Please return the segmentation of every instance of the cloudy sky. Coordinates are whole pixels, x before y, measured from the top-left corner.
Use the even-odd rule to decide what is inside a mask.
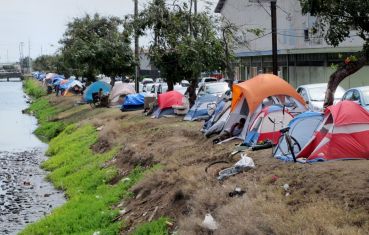
[[[8,61],[17,61],[20,54],[20,43],[23,42],[24,46],[23,52],[26,57],[28,54],[28,42],[30,42],[31,48],[31,57],[34,58],[42,54],[51,54],[55,52],[58,47],[58,41],[62,36],[66,28],[66,24],[74,18],[82,16],[86,14],[93,14],[97,12],[102,15],[124,16],[133,12],[133,0],[0,0],[0,63],[4,63]],[[139,0],[139,5],[141,8],[150,0]],[[203,9],[205,5],[205,0],[199,0],[199,8]],[[149,40],[148,38],[141,39],[143,44],[147,44]],[[218,0],[206,0],[215,4]]]

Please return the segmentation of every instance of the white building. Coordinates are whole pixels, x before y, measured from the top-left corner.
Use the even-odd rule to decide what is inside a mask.
[[[322,37],[317,34],[312,34],[313,26],[316,18],[308,15],[302,15],[300,3],[298,0],[277,0],[277,31],[279,75],[295,86],[309,83],[326,82],[334,70],[331,65],[343,62],[345,58],[353,53],[361,50],[363,44],[361,39],[352,32],[352,36],[336,48],[328,45]],[[263,3],[253,0],[219,0],[215,12],[220,13],[227,20],[240,28],[239,36],[249,43],[238,47],[235,51],[236,55],[240,58],[236,73],[239,79],[247,79],[252,77],[258,73],[272,72],[272,49],[270,3]],[[345,88],[364,85],[369,85],[368,67],[365,67],[342,83]],[[263,33],[258,36],[250,32],[250,29],[262,29]]]

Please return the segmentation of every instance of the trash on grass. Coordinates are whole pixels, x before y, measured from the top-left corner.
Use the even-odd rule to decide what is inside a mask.
[[[218,229],[218,225],[217,223],[210,213],[209,213],[205,215],[205,219],[203,221],[201,225],[205,228],[209,230],[213,231],[217,229]]]

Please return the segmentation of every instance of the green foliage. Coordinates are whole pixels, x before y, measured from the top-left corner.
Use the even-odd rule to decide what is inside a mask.
[[[53,182],[57,188],[65,190],[69,200],[62,206],[54,210],[51,215],[44,218],[38,222],[27,227],[21,234],[92,234],[98,231],[102,234],[118,234],[122,224],[118,222],[114,223],[114,218],[118,215],[118,211],[111,209],[113,204],[117,203],[122,198],[129,195],[128,189],[143,176],[143,170],[139,168],[134,169],[128,177],[131,180],[125,181],[121,181],[115,185],[111,185],[106,182],[110,181],[117,173],[116,169],[109,167],[103,167],[104,163],[112,158],[116,152],[116,149],[104,154],[94,154],[90,148],[97,140],[97,133],[95,128],[89,125],[78,128],[74,125],[70,125],[58,136],[51,141],[49,147],[47,154],[51,156],[42,166],[46,169],[52,171],[47,177]]]
[[[37,80],[30,78],[28,78],[24,80],[23,84],[25,93],[34,98],[36,98],[36,99],[46,95],[46,91],[40,84]]]
[[[22,60],[20,62],[21,67],[24,68],[28,68],[30,67],[29,63],[30,61],[32,65],[32,58],[30,59],[31,58],[27,56],[27,57],[22,58]]]
[[[40,98],[33,102],[28,110],[33,112],[37,118],[39,123],[38,127],[35,131],[35,133],[41,140],[45,141],[45,142],[50,140],[54,137],[58,135],[64,128],[65,127],[64,123],[56,121],[52,122],[48,121],[58,113],[57,109],[50,105],[50,104],[46,98]]]
[[[167,0],[152,0],[140,14],[140,17],[132,23],[133,27],[139,28],[141,33],[148,29],[152,31],[154,35],[154,39],[150,47],[150,57],[151,61],[160,71],[162,76],[167,79],[169,91],[173,84],[183,79],[194,80],[199,76],[200,72],[204,72],[216,70],[225,67],[223,56],[222,42],[218,37],[214,20],[207,11],[196,14],[192,13],[192,8],[185,2],[173,1],[173,4],[168,4]]]
[[[137,227],[133,234],[136,235],[165,235],[169,234],[168,231],[166,221],[168,221],[168,218],[160,218],[160,219],[153,221],[152,222],[143,224]]]
[[[37,71],[53,72],[56,73],[63,74],[67,77],[71,76],[72,71],[70,70],[66,64],[63,56],[59,54],[55,55],[44,55],[37,57],[33,63],[33,69]]]
[[[325,34],[325,38],[328,43],[334,46],[337,46],[347,38],[350,37],[350,33],[355,30],[358,36],[364,40],[364,44],[368,44],[369,39],[368,35],[369,31],[369,15],[367,14],[369,7],[369,1],[355,0],[300,0],[302,10],[304,14],[309,13],[314,16],[318,16],[317,27],[320,28]]]
[[[70,66],[72,73],[77,76],[84,76],[94,81],[96,75],[103,74],[112,77],[119,75],[124,75],[133,73],[133,55],[130,46],[130,41],[125,32],[121,32],[122,21],[115,17],[102,17],[96,14],[92,17],[88,15],[82,18],[77,18],[72,22],[67,25],[67,29],[62,40],[59,41],[62,45],[61,51],[66,65]]]

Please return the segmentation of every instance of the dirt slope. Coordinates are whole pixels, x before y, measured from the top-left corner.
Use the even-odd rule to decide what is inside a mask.
[[[312,164],[299,164],[285,163],[271,158],[271,149],[246,153],[255,160],[256,168],[220,182],[216,178],[217,172],[222,168],[231,166],[239,159],[239,155],[229,159],[228,154],[233,150],[235,142],[213,146],[211,139],[204,138],[200,132],[201,122],[184,122],[179,118],[152,119],[137,112],[123,113],[115,109],[92,109],[88,106],[73,106],[73,100],[60,98],[51,100],[65,110],[58,118],[71,122],[92,123],[98,127],[103,125],[99,141],[94,147],[95,151],[103,152],[114,146],[122,146],[121,151],[110,163],[118,166],[120,174],[110,183],[114,183],[127,176],[129,171],[138,165],[147,168],[159,163],[158,169],[150,173],[132,189],[134,195],[132,199],[123,202],[117,206],[128,211],[120,218],[128,222],[121,234],[128,234],[137,224],[166,215],[175,221],[170,230],[185,234],[209,234],[207,230],[201,227],[201,222],[207,213],[211,213],[217,222],[219,227],[213,234],[369,234],[369,177],[367,173],[369,168],[369,161],[362,160],[352,161],[340,161]],[[229,197],[228,195],[237,185],[247,192],[242,197]],[[210,167],[208,173],[204,172],[206,167],[210,163],[219,160],[227,160],[230,164],[218,164]],[[284,183],[290,185],[287,192],[283,188]]]

